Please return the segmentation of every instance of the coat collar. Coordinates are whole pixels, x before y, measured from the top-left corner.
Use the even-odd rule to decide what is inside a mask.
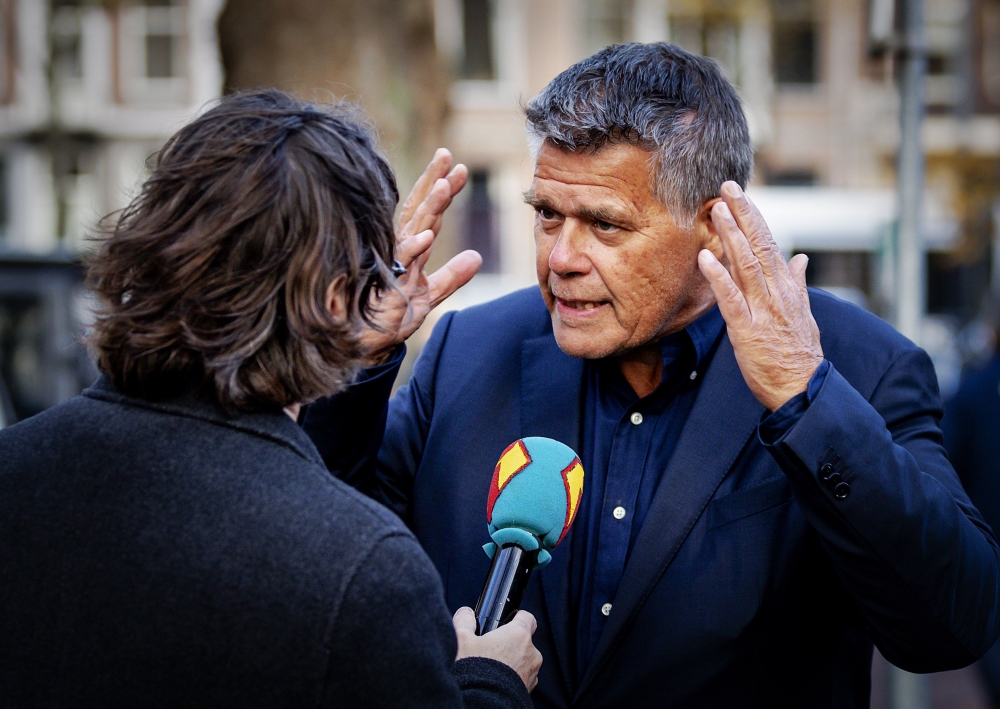
[[[305,432],[283,411],[267,411],[230,415],[225,412],[214,399],[193,387],[174,397],[154,401],[122,394],[117,391],[106,375],[101,375],[95,383],[82,393],[87,397],[146,409],[162,413],[183,416],[234,429],[270,440],[291,449],[302,457],[325,468],[322,458]]]
[[[580,698],[599,673],[631,624],[640,608],[668,567],[720,484],[755,430],[764,409],[747,387],[740,372],[728,337],[724,336],[708,366],[699,393],[660,483],[627,565],[614,601],[614,607],[576,696]]]

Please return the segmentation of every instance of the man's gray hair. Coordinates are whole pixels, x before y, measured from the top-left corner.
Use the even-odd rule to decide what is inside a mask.
[[[722,182],[732,179],[745,189],[753,170],[753,149],[740,98],[713,61],[667,43],[612,45],[559,74],[526,108],[527,126],[535,150],[547,140],[563,150],[595,152],[608,144],[631,143],[652,152],[653,193],[674,212],[678,223],[689,226],[703,203],[719,194]]]

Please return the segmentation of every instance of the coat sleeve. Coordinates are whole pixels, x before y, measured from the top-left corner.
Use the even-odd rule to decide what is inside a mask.
[[[417,708],[531,709],[531,699],[522,681],[512,668],[488,658],[468,658],[455,662],[457,643],[438,575],[415,539],[407,534],[393,534],[380,540],[360,565],[346,589],[332,629],[323,706]]]
[[[912,672],[940,671],[968,665],[983,655],[1000,633],[1000,549],[988,526],[969,500],[945,454],[940,427],[941,405],[932,364],[922,349],[905,349],[888,368],[867,402],[833,366],[816,398],[792,429],[770,449],[790,481],[793,492],[832,561],[838,575],[868,620],[873,641],[890,662]]]
[[[454,312],[449,312],[439,320],[416,362],[412,379],[387,403],[402,357],[396,358],[394,367],[381,366],[377,372],[367,372],[343,393],[309,404],[301,424],[323,457],[328,469],[345,482],[387,507],[408,523],[411,518],[411,498],[414,478],[421,459],[431,419],[434,387],[440,355]]]

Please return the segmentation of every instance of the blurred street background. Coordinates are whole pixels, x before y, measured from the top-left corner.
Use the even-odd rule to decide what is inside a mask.
[[[440,310],[464,307],[534,283],[533,211],[521,202],[532,172],[520,107],[567,66],[612,42],[667,40],[716,60],[743,96],[757,153],[750,191],[786,254],[809,253],[808,280],[895,323],[931,353],[945,397],[956,391],[961,374],[992,357],[996,343],[994,295],[1000,294],[1000,0],[471,0],[0,0],[0,426],[31,415],[79,392],[97,375],[78,341],[90,312],[78,259],[91,245],[98,219],[126,205],[146,174],[146,161],[174,131],[225,91],[274,85],[317,100],[347,99],[361,103],[377,127],[405,194],[437,146],[446,146],[470,168],[470,183],[451,209],[434,257],[438,265],[462,248],[476,248],[485,258],[482,273]],[[875,658],[872,707],[986,708],[990,705],[975,668],[932,676],[905,705],[890,667]],[[917,184],[902,190],[896,177],[910,108],[917,121],[912,144]],[[906,108],[908,59],[919,74],[915,103]],[[429,332],[429,324],[411,340],[410,363]],[[907,34],[907,12],[920,20],[918,34]],[[910,232],[906,220],[907,194],[915,197]]]

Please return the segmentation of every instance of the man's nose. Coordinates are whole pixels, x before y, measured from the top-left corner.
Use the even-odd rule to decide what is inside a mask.
[[[548,260],[550,270],[560,276],[565,277],[575,274],[586,273],[590,267],[590,262],[583,250],[584,235],[578,225],[574,224],[575,220],[567,220],[559,234]]]

